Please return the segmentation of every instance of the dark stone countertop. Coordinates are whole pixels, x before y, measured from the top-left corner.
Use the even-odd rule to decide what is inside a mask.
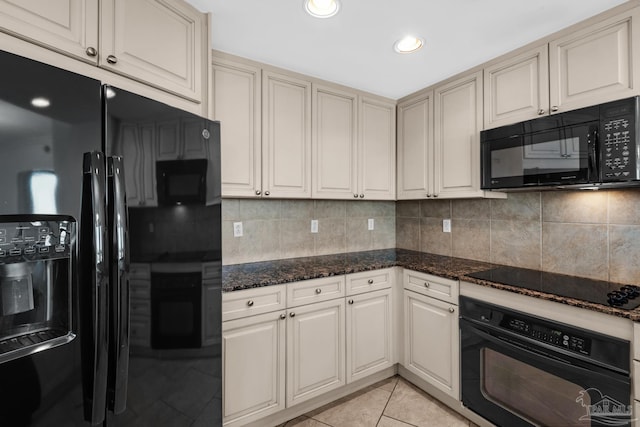
[[[397,266],[454,280],[460,280],[479,285],[583,308],[633,320],[640,321],[640,309],[626,310],[586,301],[479,279],[468,277],[467,274],[494,268],[496,264],[401,249],[385,249],[380,250],[307,257],[231,265],[224,265],[222,272],[223,292],[227,292],[325,277],[375,270]]]

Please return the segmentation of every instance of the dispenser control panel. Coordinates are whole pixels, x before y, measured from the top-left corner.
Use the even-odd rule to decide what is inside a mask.
[[[0,217],[0,264],[7,263],[64,258],[70,257],[71,251],[71,244],[75,241],[76,223],[72,218],[39,216],[37,220],[30,221],[23,218],[14,221],[12,217]]]

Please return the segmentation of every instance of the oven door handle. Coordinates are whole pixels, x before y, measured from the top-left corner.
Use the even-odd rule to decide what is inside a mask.
[[[108,159],[109,220],[111,236],[110,282],[111,286],[110,356],[109,362],[108,397],[108,408],[116,414],[122,413],[126,408],[127,383],[129,360],[129,260],[129,242],[123,160],[118,156],[113,156]]]
[[[544,358],[544,362],[561,370],[571,369],[585,375],[587,375],[591,378],[598,377],[609,381],[613,380],[621,382],[626,384],[630,384],[628,376],[612,370],[607,374],[602,373],[592,369],[587,369],[572,363],[564,359],[553,357],[548,354],[537,352],[508,340],[495,336],[481,330],[475,326],[471,325],[472,332],[480,337],[496,344],[507,348],[513,351],[523,352],[529,359],[537,359]],[[465,319],[461,319],[461,324],[465,323]]]

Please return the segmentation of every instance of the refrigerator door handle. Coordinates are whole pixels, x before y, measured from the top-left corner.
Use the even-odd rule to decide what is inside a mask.
[[[101,424],[105,419],[108,363],[108,285],[109,287],[107,220],[105,209],[106,201],[105,197],[106,175],[104,153],[94,151],[83,155],[83,175],[81,237],[79,254],[80,260],[80,278],[78,282],[81,314],[83,382],[84,408],[85,419],[93,425]]]
[[[108,393],[108,408],[116,414],[122,413],[126,408],[127,386],[129,359],[129,241],[123,158],[118,156],[108,158],[108,201],[112,241],[111,262],[111,318]]]

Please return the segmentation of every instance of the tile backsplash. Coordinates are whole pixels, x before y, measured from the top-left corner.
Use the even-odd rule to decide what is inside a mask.
[[[630,189],[610,191],[563,191],[510,193],[507,199],[401,201],[396,203],[396,247],[566,274],[625,283],[640,283],[640,190]],[[442,232],[442,219],[452,219],[452,233]]]
[[[396,247],[396,203],[392,201],[352,201],[306,200],[240,199],[222,199],[222,230],[223,264],[231,264],[307,256],[390,248]],[[243,222],[243,237],[233,237],[233,222]],[[318,233],[311,233],[311,219],[318,220]],[[374,230],[368,230],[368,219],[374,219]]]

